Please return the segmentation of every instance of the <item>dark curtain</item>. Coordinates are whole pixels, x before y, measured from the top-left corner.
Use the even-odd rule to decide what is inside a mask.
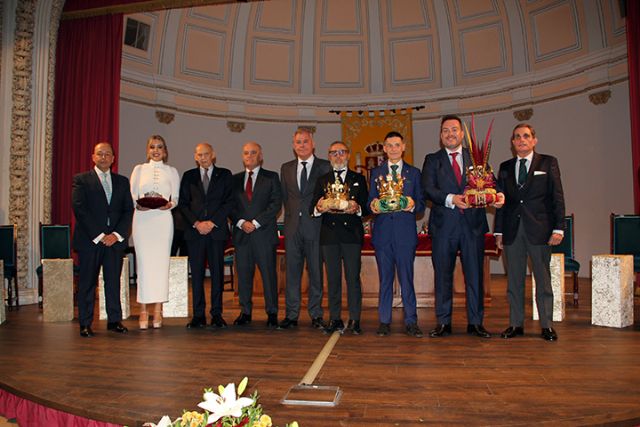
[[[56,82],[55,86],[52,193],[52,219],[54,223],[67,224],[72,223],[71,191],[73,175],[93,167],[91,156],[94,145],[102,141],[110,142],[115,150],[117,162],[119,128],[119,105],[123,20],[122,14],[116,14],[75,20],[64,20],[60,23],[56,57]]]
[[[627,15],[626,23],[627,36],[628,58],[630,101],[631,141],[632,151],[634,201],[635,213],[640,215],[640,1],[636,0],[626,1]]]

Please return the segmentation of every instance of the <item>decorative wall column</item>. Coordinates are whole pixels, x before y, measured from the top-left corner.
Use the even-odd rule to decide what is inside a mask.
[[[30,155],[32,65],[34,19],[37,0],[24,0],[17,3],[16,11],[16,22],[13,61],[12,104],[10,160],[9,211],[9,221],[17,226],[17,262],[18,270],[17,275],[18,283],[24,287],[27,282],[27,277],[30,257],[29,252],[31,244],[29,240],[29,214],[28,210],[29,202]]]

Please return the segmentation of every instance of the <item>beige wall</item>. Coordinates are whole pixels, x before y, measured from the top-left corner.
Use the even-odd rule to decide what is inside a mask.
[[[534,114],[530,121],[536,129],[539,142],[538,151],[556,156],[559,159],[566,199],[567,213],[575,212],[575,241],[577,257],[582,266],[580,272],[581,276],[590,276],[590,255],[609,251],[609,212],[629,213],[633,211],[632,175],[629,120],[628,86],[625,82],[611,87],[612,95],[607,104],[597,106],[589,102],[587,93],[533,106]],[[240,133],[229,132],[224,119],[177,113],[174,121],[168,125],[159,123],[155,117],[155,109],[122,101],[121,106],[121,127],[119,165],[120,172],[129,175],[135,164],[145,160],[144,148],[147,135],[158,133],[166,137],[170,151],[170,161],[181,173],[194,166],[192,154],[195,143],[205,140],[211,142],[217,152],[218,164],[237,172],[241,170],[240,151],[244,141],[255,140],[264,146],[266,168],[278,171],[283,162],[293,158],[291,147],[291,135],[296,127],[295,123],[246,122],[246,129]],[[485,131],[491,118],[495,118],[491,163],[496,169],[500,162],[510,157],[509,140],[511,130],[517,122],[510,110],[475,117],[479,133]],[[438,149],[438,118],[422,119],[418,113],[414,122],[415,158],[418,167],[422,168],[422,160],[427,153]],[[325,158],[329,143],[341,136],[340,123],[317,124],[316,140],[317,152]],[[501,261],[493,261],[492,272],[503,272]],[[489,220],[492,227],[493,216],[489,213]]]

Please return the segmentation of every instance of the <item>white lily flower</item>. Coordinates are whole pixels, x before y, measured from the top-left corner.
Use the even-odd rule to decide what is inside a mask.
[[[237,398],[236,393],[235,386],[233,383],[229,383],[220,393],[220,395],[212,392],[206,392],[203,397],[204,401],[198,404],[199,407],[208,411],[209,412],[209,416],[207,420],[207,425],[215,422],[221,418],[227,416],[238,417],[242,415],[242,408],[252,405],[254,401],[253,399],[244,397]]]
[[[147,427],[171,427],[173,424],[169,416],[165,415],[161,419],[158,424],[150,423],[145,423],[144,426]]]

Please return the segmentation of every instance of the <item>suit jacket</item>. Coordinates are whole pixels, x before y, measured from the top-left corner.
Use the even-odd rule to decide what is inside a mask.
[[[309,210],[313,197],[317,179],[331,170],[331,166],[329,161],[315,157],[312,168],[308,173],[308,178],[307,185],[302,195],[299,189],[297,179],[297,159],[287,162],[282,165],[280,175],[283,201],[285,210],[284,227],[284,233],[285,237],[294,235],[297,230],[301,232],[303,237],[310,240],[318,240],[321,223],[321,218],[313,217],[309,214]]]
[[[547,243],[549,238],[554,230],[564,230],[565,205],[559,167],[555,157],[534,152],[531,165],[528,172],[527,179],[523,187],[519,188],[516,179],[516,167],[517,157],[507,160],[500,165],[498,177],[498,185],[505,194],[505,205],[496,211],[495,226],[493,230],[497,233],[503,233],[503,243],[508,245],[512,243],[516,235],[520,221],[522,220],[527,237],[531,244],[542,245]]]
[[[95,248],[94,239],[102,233],[109,234],[116,231],[124,240],[112,246],[123,251],[127,247],[133,215],[133,205],[128,178],[111,172],[112,190],[111,202],[108,203],[102,184],[94,169],[91,170],[74,176],[72,191],[72,205],[76,221],[73,237],[73,248],[78,251]]]
[[[447,151],[443,148],[434,153],[428,154],[425,158],[422,173],[422,182],[425,192],[425,197],[433,202],[428,221],[430,234],[436,236],[449,234],[453,228],[459,226],[461,215],[464,219],[463,224],[466,224],[476,236],[484,235],[488,230],[485,208],[470,208],[461,213],[459,209],[452,209],[445,206],[445,201],[448,194],[462,194],[466,183],[466,176],[464,172],[472,163],[469,150],[464,148],[462,152],[462,183],[458,185]]]
[[[244,185],[245,171],[235,174],[232,180],[232,190],[233,208],[231,214],[232,237],[234,246],[248,245],[251,239],[257,240],[262,244],[278,245],[277,222],[277,217],[282,205],[281,186],[277,173],[265,169],[261,167],[258,173],[254,178],[254,185],[251,202],[246,195]],[[250,221],[255,220],[261,225],[254,232],[247,234],[235,225],[242,219]]]
[[[403,161],[403,167],[401,173],[404,182],[403,195],[411,197],[415,203],[415,207],[413,212],[400,211],[375,215],[372,225],[372,243],[374,247],[390,245],[392,241],[397,245],[409,245],[416,246],[418,241],[416,219],[416,215],[423,212],[425,208],[421,183],[421,179],[420,170]],[[379,198],[379,194],[376,183],[376,179],[382,175],[387,175],[389,170],[388,161],[384,161],[380,166],[372,170],[370,178],[371,183],[367,205],[369,205],[373,199]]]
[[[369,214],[367,199],[368,199],[368,193],[366,179],[363,175],[357,173],[347,168],[345,179],[345,183],[348,187],[350,200],[354,200],[361,208],[361,216],[354,214],[337,214],[326,212],[322,214],[322,222],[320,234],[320,244],[324,245],[342,243],[349,243],[362,244],[364,240],[364,228],[362,222],[362,218]],[[314,196],[310,205],[310,214],[313,215],[315,207],[319,199],[323,197],[325,193],[325,189],[328,184],[335,182],[335,174],[332,169],[330,172],[320,177],[317,182],[315,187]]]
[[[185,172],[181,180],[179,202],[178,207],[186,222],[186,229],[184,230],[185,240],[193,240],[201,236],[193,226],[195,222],[208,220],[213,221],[216,226],[206,237],[216,240],[227,240],[229,236],[228,217],[234,204],[231,195],[231,185],[232,179],[231,172],[227,169],[214,166],[211,175],[208,191],[205,195],[200,168],[195,168]]]

